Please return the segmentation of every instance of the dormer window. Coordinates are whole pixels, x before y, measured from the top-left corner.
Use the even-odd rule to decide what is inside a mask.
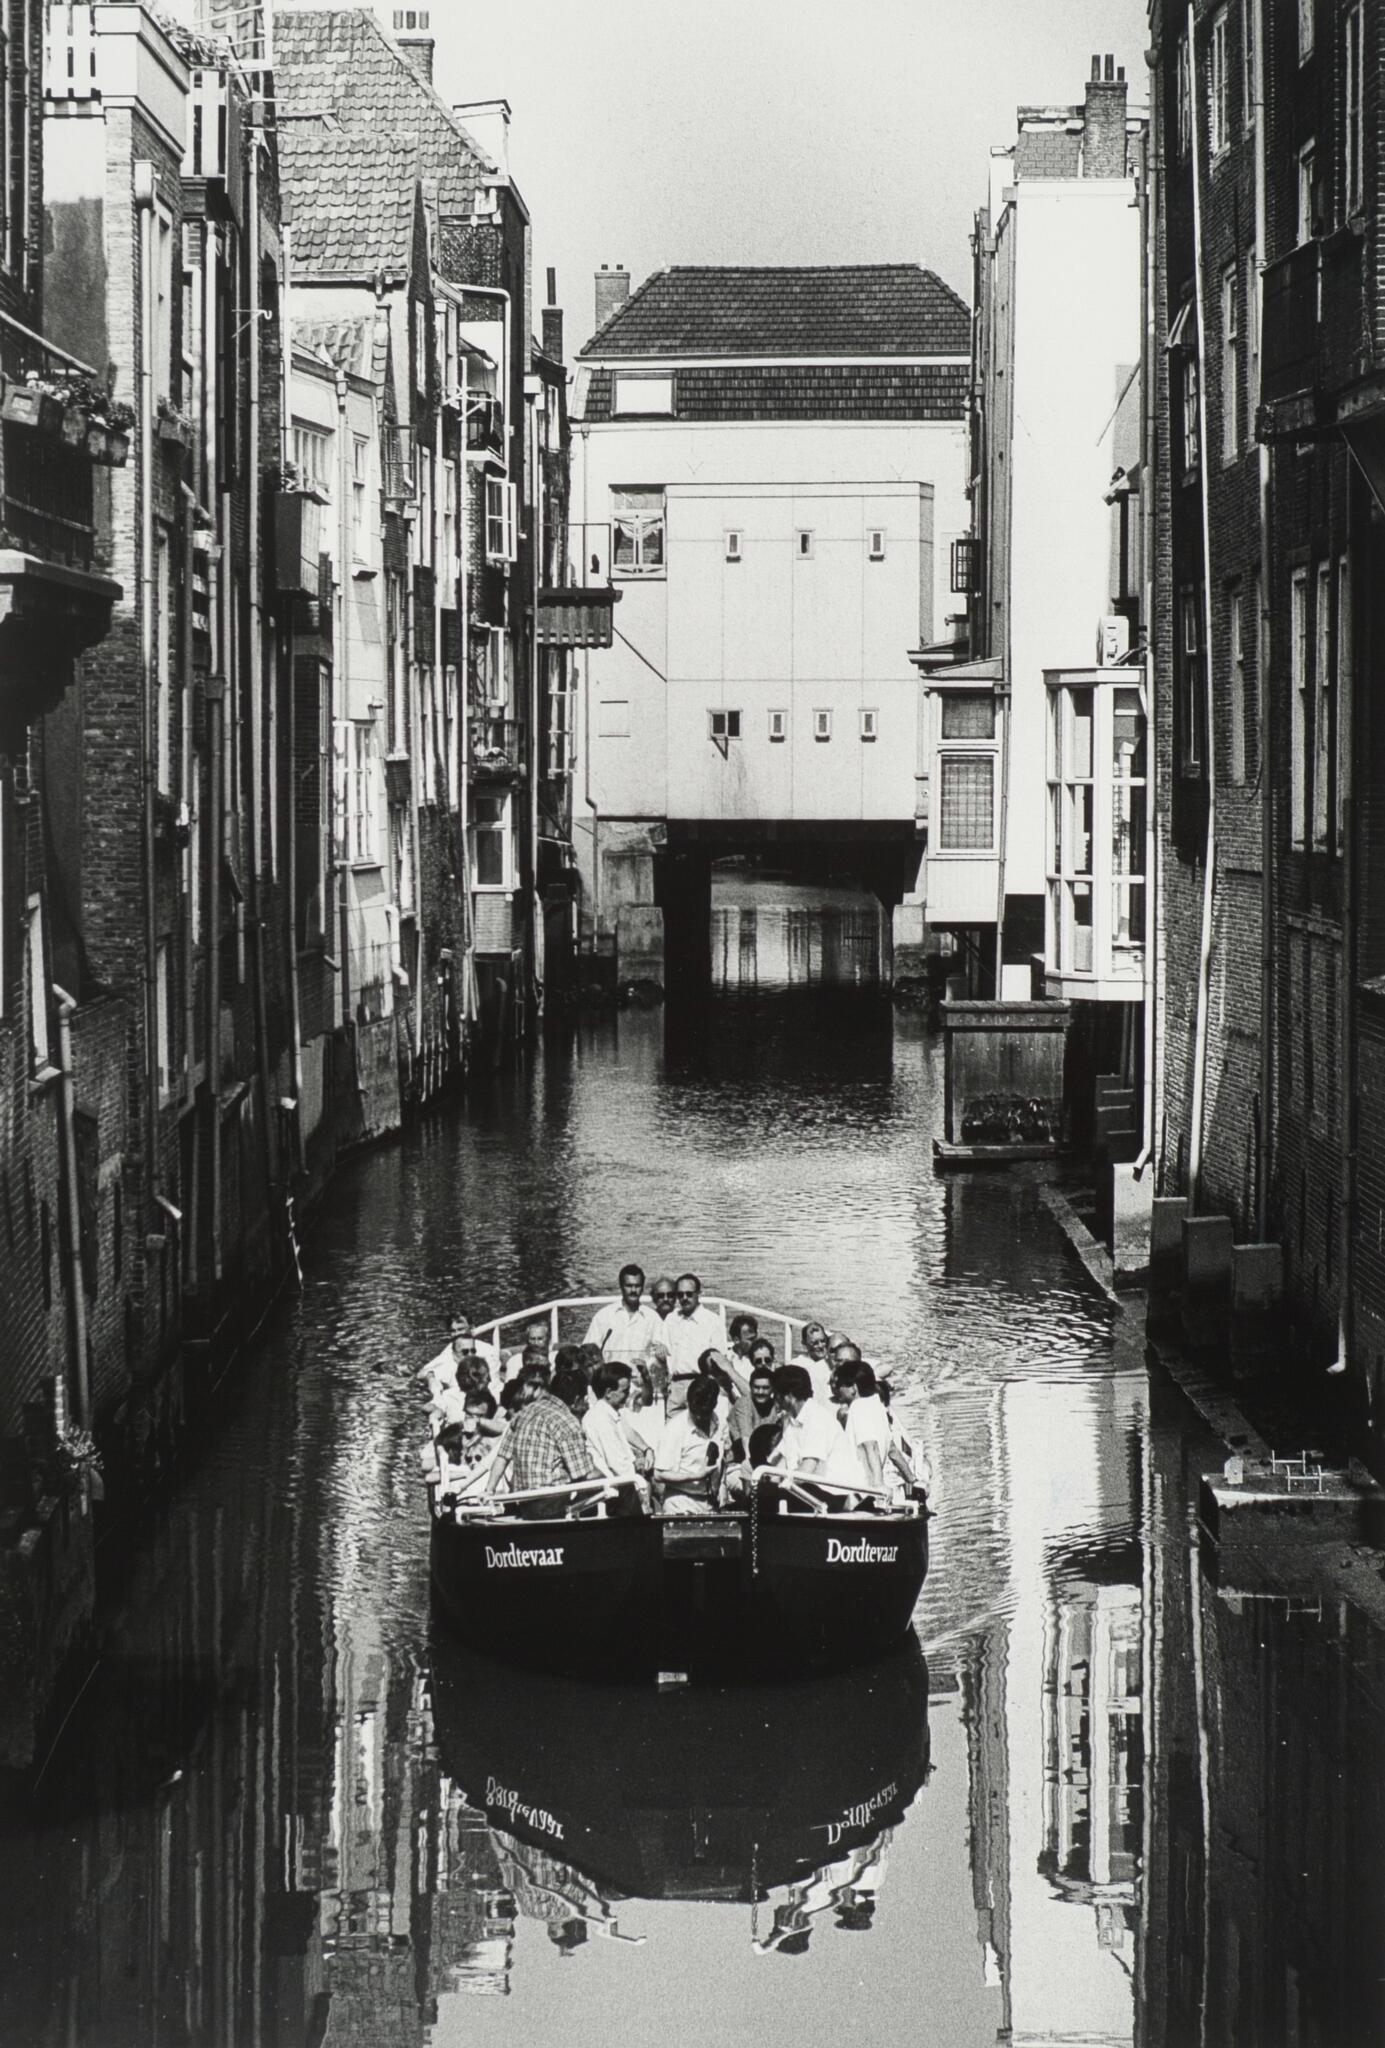
[[[672,416],[674,412],[674,380],[672,375],[634,375],[617,373],[614,378],[613,412],[618,417]]]

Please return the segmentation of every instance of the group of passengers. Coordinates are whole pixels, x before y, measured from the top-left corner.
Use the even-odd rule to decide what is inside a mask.
[[[782,1364],[750,1312],[724,1317],[702,1303],[698,1277],[655,1278],[645,1299],[645,1274],[633,1263],[619,1273],[620,1298],[596,1312],[581,1343],[553,1346],[547,1315],[526,1327],[524,1344],[508,1353],[479,1339],[465,1314],[453,1316],[448,1346],[419,1372],[430,1391],[434,1446],[424,1457],[454,1492],[532,1494],[600,1479],[630,1483],[642,1507],[673,1516],[746,1503],[758,1472],[777,1469],[788,1479],[817,1479],[860,1499],[896,1498],[929,1480],[927,1462],[909,1441],[892,1409],[890,1387],[850,1339],[809,1321],[797,1356]]]

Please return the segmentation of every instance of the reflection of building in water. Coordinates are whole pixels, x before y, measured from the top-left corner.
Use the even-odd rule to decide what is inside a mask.
[[[508,1995],[517,1912],[515,1897],[505,1888],[493,1834],[484,1816],[467,1806],[459,1789],[442,1780],[442,1820],[434,1897],[432,1953],[435,1997],[459,1991],[477,1995]]]
[[[785,903],[725,903],[714,900],[711,916],[712,985],[723,989],[878,983],[887,953],[887,915],[880,903],[796,905]]]
[[[1135,1376],[1076,1382],[1013,1382],[999,1396],[997,1422],[1005,1517],[1010,1536],[1009,1615],[977,1644],[963,1679],[970,1748],[973,1882],[987,1977],[1003,1989],[1008,2040],[1130,2041],[1133,2037],[1134,1908],[1141,1821],[1141,1608],[1138,1554],[1129,1537],[1138,1508],[1131,1482],[1131,1446],[1141,1427],[1145,1382]]]
[[[886,1853],[895,1831],[887,1828],[872,1840],[839,1859],[826,1864],[789,1887],[786,1898],[774,1907],[769,1934],[753,1937],[755,1946],[760,1952],[807,1953],[816,1918],[831,1912],[832,1920],[820,1923],[851,1932],[869,1931],[873,1923],[879,1894],[886,1874]]]
[[[1274,1579],[1201,1558],[1185,1505],[1197,1480],[1173,1420],[1154,1430],[1151,1457],[1152,1692],[1148,1783],[1152,1845],[1143,1906],[1141,2002],[1149,2041],[1319,2043],[1354,2048],[1385,2040],[1385,1991],[1381,1978],[1380,1901],[1385,1892],[1385,1634],[1354,1606],[1314,1588],[1310,1554],[1301,1588],[1285,1593],[1276,1556]]]

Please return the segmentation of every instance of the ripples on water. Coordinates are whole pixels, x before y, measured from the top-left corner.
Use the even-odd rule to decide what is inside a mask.
[[[1271,1644],[1334,1691],[1333,1735],[1285,1702],[1278,1721],[1358,1771],[1368,1812],[1381,1796],[1363,1757],[1378,1724],[1310,1614],[1225,1607],[1209,1589],[1193,1622],[1185,1504],[1202,1455],[1184,1420],[1151,1413],[1143,1355],[1080,1278],[1039,1199],[1039,1174],[936,1178],[941,1050],[918,1021],[865,993],[816,990],[584,1022],[532,1064],[346,1171],[309,1244],[303,1295],[277,1318],[223,1428],[136,1566],[108,1651],[45,1779],[45,1826],[13,1835],[0,1869],[0,2032],[7,2044],[400,2043],[583,2041],[959,2042],[1017,2038],[1231,2040],[1206,2019],[1230,1996],[1224,1943],[1204,1951],[1203,1932],[1252,1909],[1216,1860],[1239,1821],[1234,1759],[1256,1752],[1262,1722],[1235,1719]],[[440,1346],[454,1302],[476,1315],[606,1286],[628,1257],[848,1331],[890,1368],[936,1471],[934,1564],[918,1613],[929,1666],[677,1703],[516,1679],[430,1642],[415,1369]],[[1347,1939],[1304,1904],[1302,1943],[1348,1986]],[[1364,2009],[1362,1984],[1294,1994],[1328,2015]],[[1198,1741],[1223,1806],[1199,1806]],[[1206,1710],[1225,1679],[1224,1757]],[[1357,1889],[1379,1901],[1378,1854]],[[1283,1754],[1263,1736],[1267,1783]],[[1194,1640],[1211,1664],[1194,1688]]]

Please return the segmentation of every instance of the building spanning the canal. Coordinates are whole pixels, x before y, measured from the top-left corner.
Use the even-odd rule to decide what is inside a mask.
[[[1376,0],[1298,0],[1295,6],[1197,0],[1190,48],[1188,10],[1152,4],[1154,163],[1151,252],[1156,500],[1155,680],[1162,910],[1157,1157],[1162,1191],[1227,1219],[1237,1241],[1279,1247],[1301,1378],[1342,1362],[1361,1407],[1376,1411],[1385,1388],[1385,966],[1380,879],[1385,851],[1385,729],[1371,678],[1385,631],[1381,221],[1382,101],[1379,88],[1385,15]]]
[[[575,828],[584,947],[616,958],[619,978],[663,977],[665,933],[671,970],[706,952],[712,860],[764,853],[807,874],[835,864],[864,880],[890,909],[915,895],[928,800],[917,687],[906,650],[932,638],[949,605],[949,547],[965,526],[968,315],[959,298],[930,271],[906,264],[811,268],[675,267],[655,273],[632,293],[624,270],[597,274],[597,331],[580,354],[574,396],[572,554],[586,580],[613,584],[621,599],[610,650],[583,655],[580,699],[584,757]]]
[[[454,111],[432,90],[430,38],[407,20],[397,42],[368,7],[268,10],[196,0],[173,6],[33,3],[10,13],[26,57],[10,69],[0,267],[0,890],[0,1231],[0,1634],[8,1679],[0,1751],[22,1757],[47,1675],[89,1612],[93,1491],[108,1515],[164,1468],[186,1416],[263,1314],[295,1257],[294,1215],[323,1190],[342,1151],[385,1133],[463,1074],[475,1049],[523,1041],[573,945],[571,642],[609,630],[610,598],[571,590],[566,557],[568,432],[561,313],[550,303],[534,336],[528,214],[507,170],[504,102]]]

